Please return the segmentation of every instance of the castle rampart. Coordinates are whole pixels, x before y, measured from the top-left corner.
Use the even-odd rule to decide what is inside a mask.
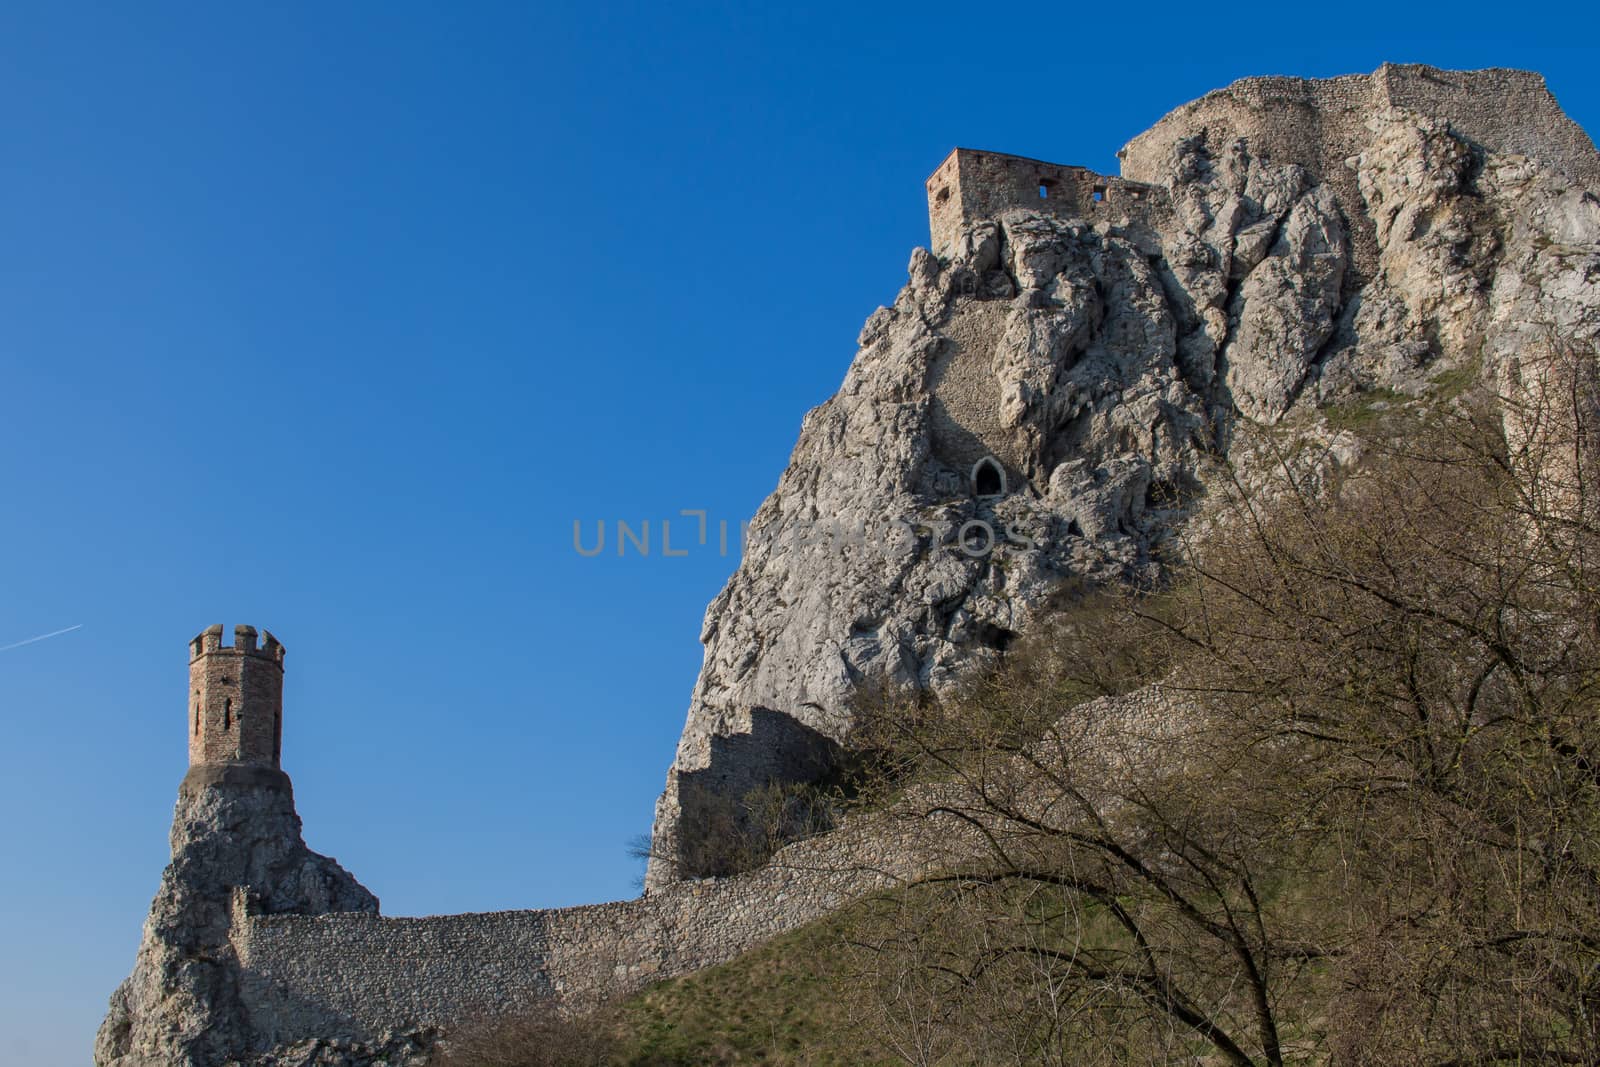
[[[1600,188],[1600,156],[1585,131],[1566,116],[1538,73],[1505,69],[1446,71],[1424,66],[1385,64],[1372,74],[1319,79],[1256,77],[1243,79],[1173,110],[1118,152],[1124,177],[1137,182],[1161,182],[1179,140],[1202,138],[1213,153],[1225,153],[1238,140],[1251,155],[1278,164],[1298,163],[1317,181],[1331,186],[1351,227],[1356,279],[1373,274],[1378,250],[1351,161],[1369,141],[1368,121],[1392,107],[1446,119],[1455,133],[1493,152],[1529,155],[1590,188]]]
[[[290,863],[292,893],[281,884],[223,881],[228,922],[225,935],[243,1014],[256,1047],[282,1047],[313,1038],[378,1044],[394,1033],[423,1034],[487,1016],[503,1016],[543,1000],[580,1007],[733,958],[765,941],[820,917],[856,897],[927,869],[935,860],[917,826],[863,822],[783,849],[769,866],[742,876],[678,883],[638,899],[582,907],[411,918],[382,918],[366,890],[348,892],[335,907],[327,865],[310,856]],[[284,647],[271,635],[240,625],[226,647],[221,625],[209,627],[190,642],[190,769],[179,795],[196,811],[211,810],[265,787],[281,815],[290,795],[288,780],[278,767]],[[274,847],[251,845],[249,870]],[[961,835],[935,835],[940,851]]]
[[[236,893],[230,937],[240,968],[240,994],[250,1017],[271,1044],[289,1044],[312,1035],[370,1042],[387,1033],[429,1026],[447,1028],[475,1018],[505,1015],[552,998],[577,1009],[733,958],[767,940],[826,915],[852,899],[928,869],[925,827],[883,824],[843,831],[791,845],[761,870],[735,877],[682,882],[633,900],[569,908],[405,918],[350,913],[310,916],[253,914],[248,893]]]
[[[902,797],[899,805],[851,819],[836,830],[787,845],[759,870],[730,877],[682,881],[631,900],[567,908],[403,918],[351,912],[319,915],[258,914],[250,890],[234,891],[229,937],[238,965],[242,1007],[270,1044],[287,1045],[313,1036],[369,1043],[396,1032],[452,1028],[475,1019],[504,1016],[544,1000],[579,1010],[731,959],[871,894],[986,853],[988,838],[964,818],[923,815],[940,807],[929,785]],[[1159,737],[1175,705],[1153,688],[1082,705],[1076,712],[1085,723],[1140,723],[1141,736]]]

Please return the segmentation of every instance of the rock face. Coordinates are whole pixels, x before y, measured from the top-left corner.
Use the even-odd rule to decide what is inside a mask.
[[[872,314],[839,394],[807,415],[788,468],[753,520],[743,563],[705,614],[703,666],[657,813],[647,889],[720,871],[709,839],[737,825],[752,790],[821,776],[849,742],[853,700],[862,692],[938,690],[1008,645],[1067,579],[1151,578],[1162,541],[1203,510],[1207,459],[1228,454],[1243,421],[1327,436],[1321,407],[1421,395],[1468,374],[1498,387],[1541,382],[1525,364],[1555,339],[1591,351],[1600,335],[1600,155],[1532,73],[1386,66],[1371,75],[1322,80],[1251,78],[1180,108],[1123,149],[1123,176],[1166,193],[1140,217],[1098,220],[1009,210],[994,218],[967,218],[943,259],[919,248],[895,305]]]
[[[273,1046],[269,1036],[258,1034],[241,1005],[229,931],[233,921],[235,887],[251,887],[257,908],[272,914],[320,915],[335,912],[378,912],[378,900],[333,860],[310,851],[304,844],[288,778],[281,771],[236,765],[195,767],[183,781],[171,831],[172,855],[149,913],[133,974],[116,992],[96,1041],[95,1062],[100,1067],[210,1067],[239,1062],[307,1065],[343,1063],[343,1051],[326,1042],[311,1042],[296,1049],[277,1049],[278,1057],[265,1062],[258,1058]],[[403,1063],[400,1053],[421,1047],[421,1041],[398,1040],[393,1063]]]
[[[840,393],[806,416],[789,466],[753,521],[743,563],[705,615],[705,661],[658,811],[644,899],[580,909],[382,920],[376,899],[333,861],[307,850],[279,755],[282,646],[240,626],[230,650],[215,626],[191,642],[190,773],[179,792],[170,863],[152,905],[133,975],[117,990],[96,1044],[97,1067],[403,1067],[424,1062],[439,1029],[555,996],[596,999],[722,959],[840,904],[862,884],[823,876],[865,870],[861,854],[921,865],[924,842],[865,839],[859,826],[790,846],[782,861],[737,879],[675,884],[727,869],[721,842],[748,822],[752,793],[825,776],[849,745],[859,695],[939,692],[1000,654],[1074,582],[1149,581],[1159,576],[1164,541],[1207,524],[1207,484],[1224,456],[1249,480],[1258,428],[1320,446],[1314,464],[1349,462],[1361,440],[1332,413],[1481,384],[1504,396],[1508,434],[1538,432],[1519,412],[1558,411],[1585,429],[1574,465],[1594,469],[1600,452],[1600,156],[1532,74],[1386,67],[1372,75],[1319,81],[1253,78],[1178,109],[1125,148],[1123,186],[1082,171],[1084,195],[1048,214],[1022,207],[981,215],[1016,193],[986,199],[977,165],[939,215],[941,256],[918,248],[896,302],[870,316]]]

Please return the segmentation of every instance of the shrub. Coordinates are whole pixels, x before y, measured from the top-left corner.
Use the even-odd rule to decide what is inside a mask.
[[[549,1007],[540,1007],[518,1015],[462,1028],[462,1034],[446,1041],[441,1055],[433,1060],[435,1067],[605,1067],[616,1062],[614,1058],[618,1046],[611,1020],[605,1015],[566,1017]]]

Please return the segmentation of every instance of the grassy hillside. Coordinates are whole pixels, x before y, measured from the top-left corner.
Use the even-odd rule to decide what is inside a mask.
[[[870,1067],[897,1062],[866,1036],[871,1028],[857,1026],[848,992],[849,953],[845,946],[864,909],[858,905],[779,938],[732,962],[659,984],[584,1018],[572,1020],[547,1014],[511,1019],[492,1029],[461,1035],[448,1049],[439,1067],[724,1067],[753,1064],[781,1067]]]
[[[1093,597],[1020,641],[996,668],[941,699],[862,709],[862,750],[875,753],[856,795],[863,804],[895,797],[897,810],[941,834],[952,822],[981,830],[984,853],[929,873],[918,885],[855,906],[722,966],[657,986],[585,1020],[513,1019],[500,1034],[466,1035],[448,1067],[882,1063],[1094,1067],[1160,1063],[1279,1067],[1293,1063],[1450,1067],[1507,1063],[1600,1065],[1600,616],[1600,509],[1577,474],[1590,454],[1564,418],[1507,439],[1496,421],[1466,407],[1396,427],[1352,470],[1316,470],[1284,450],[1271,484],[1222,483],[1212,508],[1224,519],[1170,587]],[[1124,698],[1084,705],[1095,692]]]
[[[853,909],[786,935],[730,963],[652,987],[620,1004],[612,1024],[619,1040],[613,1063],[655,1067],[683,1064],[759,1064],[815,1067],[898,1063],[861,1036],[853,1023],[846,985],[839,977],[849,966],[842,943],[860,909]]]

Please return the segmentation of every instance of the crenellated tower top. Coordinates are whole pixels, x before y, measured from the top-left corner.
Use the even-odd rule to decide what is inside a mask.
[[[235,626],[233,646],[222,645],[224,629],[220,624],[206,628],[190,642],[189,766],[245,765],[279,770],[281,753],[283,664],[285,648],[270,632],[262,631],[259,648],[257,629],[246,625]]]

